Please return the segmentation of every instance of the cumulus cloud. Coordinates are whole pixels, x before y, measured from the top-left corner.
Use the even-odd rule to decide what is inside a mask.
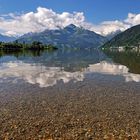
[[[57,13],[50,9],[39,7],[38,7],[36,12],[30,12],[25,14],[17,15],[12,14],[8,14],[8,19],[7,17],[2,15],[0,18],[0,30],[3,30],[6,34],[11,33],[9,34],[10,36],[12,32],[14,36],[16,34],[21,35],[30,32],[38,32],[42,31],[46,29],[53,29],[62,28],[70,24],[71,23],[76,25],[80,25],[85,19],[84,14],[81,12],[76,12],[72,13],[64,12],[60,14]]]
[[[80,27],[82,26],[83,27],[90,30],[100,34],[103,35],[107,35],[118,30],[119,30],[123,31],[130,27],[134,25],[140,24],[140,14],[135,14],[129,13],[127,18],[122,21],[117,20],[115,21],[105,21],[97,25],[87,22],[83,12],[79,12],[67,13],[69,12],[57,13],[55,12],[51,9],[44,8],[39,6],[35,12],[33,12],[18,14],[10,13],[6,15],[0,15],[0,29],[2,32],[2,33],[10,36],[13,35],[22,35],[29,32],[38,32],[42,31],[46,29],[55,29],[62,28],[70,24],[74,24]]]
[[[125,22],[130,24],[131,25],[135,25],[140,24],[140,14],[134,14],[130,13],[129,12],[128,17],[125,21]]]

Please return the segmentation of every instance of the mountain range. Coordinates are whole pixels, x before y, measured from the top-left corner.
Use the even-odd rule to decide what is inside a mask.
[[[109,35],[105,37],[98,34],[92,31],[87,30],[81,27],[78,27],[72,24],[69,25],[62,29],[50,30],[46,30],[42,32],[36,33],[29,33],[25,34],[17,39],[18,38],[5,36],[4,35],[0,35],[0,41],[5,42],[11,42],[15,40],[16,40],[20,43],[31,43],[34,41],[38,41],[43,43],[44,44],[51,44],[56,46],[67,47],[71,47],[88,48],[92,48],[90,47],[96,48],[101,46],[105,48],[116,47],[122,46],[123,47],[131,47],[140,45],[140,25],[135,26],[130,28],[123,32],[122,32],[119,30],[116,32]]]
[[[109,41],[102,46],[106,48],[115,47],[121,47],[119,46],[124,47],[136,47],[140,45],[140,25],[135,25],[137,26],[134,26],[121,33],[117,35]]]
[[[15,40],[17,39],[14,37],[12,37],[0,34],[0,42],[11,42]]]
[[[62,29],[52,30],[46,30],[42,32],[38,33],[29,33],[22,36],[18,39],[18,42],[23,43],[32,43],[34,41],[39,41],[43,43],[44,44],[50,44],[58,46],[66,47],[83,47],[81,48],[88,47],[98,47],[104,44],[107,40],[106,38],[96,33],[85,29],[80,27],[78,27],[72,24],[69,25]]]
[[[106,35],[106,37],[108,40],[108,41],[115,37],[116,36],[121,33],[121,30],[118,30],[114,32],[109,33],[111,34]]]

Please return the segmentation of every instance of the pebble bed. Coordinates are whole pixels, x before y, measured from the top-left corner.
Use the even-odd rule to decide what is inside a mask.
[[[67,140],[140,140],[140,88],[139,83],[135,83],[113,82],[108,83],[104,81],[85,80],[84,82],[72,83],[55,85],[55,87],[41,88],[37,85],[32,85],[22,82],[17,84],[5,83],[0,83],[0,140]]]

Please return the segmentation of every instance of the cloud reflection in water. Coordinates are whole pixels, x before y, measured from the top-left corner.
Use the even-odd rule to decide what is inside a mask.
[[[21,61],[16,61],[18,62],[14,62],[2,63],[0,69],[0,78],[5,78],[12,77],[25,80],[27,82],[31,84],[39,84],[40,87],[47,87],[55,85],[58,81],[62,80],[64,83],[68,83],[69,81],[73,80],[74,82],[83,81],[87,73],[96,73],[108,75],[116,75],[124,77],[126,82],[134,81],[135,82],[140,82],[140,75],[138,74],[129,73],[129,69],[125,66],[111,63],[105,61],[95,64],[89,65],[89,67],[82,70],[83,71],[70,72],[64,71],[64,68],[58,67],[48,67],[35,64],[31,64],[25,63]]]
[[[63,80],[64,83],[68,83],[70,80],[74,80],[74,82],[81,81],[83,81],[84,77],[83,73],[81,72],[72,72],[74,73],[66,72],[62,69],[64,68],[56,67],[48,67],[32,64],[33,65],[25,63],[24,63],[20,61],[16,62],[3,63],[0,69],[0,78],[10,77],[14,77],[25,80],[26,81],[29,83],[34,84],[39,84],[40,87],[46,87],[55,85],[59,80]]]

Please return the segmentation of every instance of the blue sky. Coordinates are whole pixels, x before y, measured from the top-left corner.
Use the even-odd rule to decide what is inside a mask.
[[[84,12],[85,16],[87,21],[97,23],[107,20],[111,20],[120,19],[120,20],[126,18],[128,13],[140,13],[140,1],[138,0],[94,0],[0,0],[0,14],[4,14],[12,12],[18,12],[25,11],[23,12],[35,11],[38,6],[54,9],[53,10],[56,12],[60,13],[65,11],[69,12],[78,11]]]
[[[42,31],[46,29],[55,29],[59,27],[63,28],[64,27],[70,24],[74,24],[80,27],[83,27],[90,30],[105,36],[111,33],[119,30],[123,31],[127,29],[140,23],[140,0],[84,0],[0,0],[0,33],[7,35],[21,35],[30,32],[38,32]]]

